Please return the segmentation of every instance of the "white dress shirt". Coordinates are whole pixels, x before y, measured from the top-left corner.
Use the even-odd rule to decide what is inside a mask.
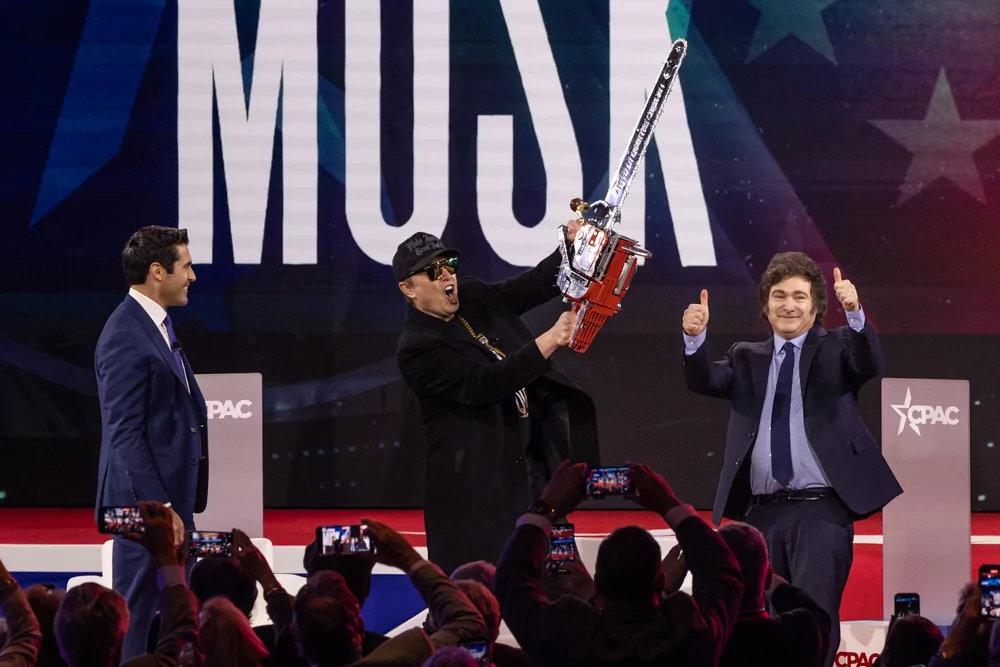
[[[169,349],[170,347],[170,342],[168,333],[165,324],[167,313],[160,305],[134,288],[130,288],[128,294],[140,304],[160,331]]]
[[[168,332],[164,322],[168,314],[164,308],[154,301],[134,288],[130,288],[128,294],[139,303],[159,330],[169,350],[171,346]],[[184,383],[190,394],[190,387],[185,372]]]

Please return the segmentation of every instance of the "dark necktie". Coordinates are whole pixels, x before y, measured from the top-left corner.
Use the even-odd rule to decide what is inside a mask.
[[[781,363],[776,384],[771,417],[771,453],[772,475],[782,486],[787,486],[793,476],[791,453],[790,424],[790,409],[795,359],[794,355],[795,347],[791,341],[787,341],[783,346],[784,357]]]
[[[177,340],[169,315],[167,315],[163,322],[167,332],[172,352],[179,371],[181,376],[187,385],[186,372],[181,352],[179,348],[176,344]]]

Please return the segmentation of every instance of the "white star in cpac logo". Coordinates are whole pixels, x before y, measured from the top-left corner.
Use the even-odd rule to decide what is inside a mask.
[[[900,420],[897,435],[901,435],[907,423],[919,437],[921,434],[919,426],[929,424],[957,425],[959,421],[955,416],[959,411],[958,407],[952,406],[945,408],[941,406],[911,405],[911,395],[910,388],[907,389],[904,403],[896,405],[890,404],[891,408],[900,416]]]

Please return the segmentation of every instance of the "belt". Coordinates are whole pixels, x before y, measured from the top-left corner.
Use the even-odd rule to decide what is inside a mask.
[[[750,506],[766,505],[781,502],[799,500],[816,500],[833,495],[833,489],[828,487],[821,488],[801,489],[786,489],[771,494],[751,496]]]

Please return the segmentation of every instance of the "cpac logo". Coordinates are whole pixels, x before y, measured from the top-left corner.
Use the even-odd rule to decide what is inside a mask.
[[[955,415],[959,412],[959,408],[954,406],[949,407],[921,405],[911,405],[911,393],[908,387],[903,405],[889,405],[900,417],[897,435],[901,435],[908,422],[911,429],[919,436],[921,435],[919,425],[934,424],[956,425],[960,422]]]
[[[870,667],[879,655],[878,653],[870,653],[872,654],[849,652],[839,652],[836,657],[834,664],[838,667]]]
[[[207,400],[208,419],[213,419],[217,418],[222,419],[226,418],[243,419],[252,417],[253,413],[244,409],[252,407],[252,402],[248,400],[241,400],[237,402],[230,400],[223,401],[211,400]]]

